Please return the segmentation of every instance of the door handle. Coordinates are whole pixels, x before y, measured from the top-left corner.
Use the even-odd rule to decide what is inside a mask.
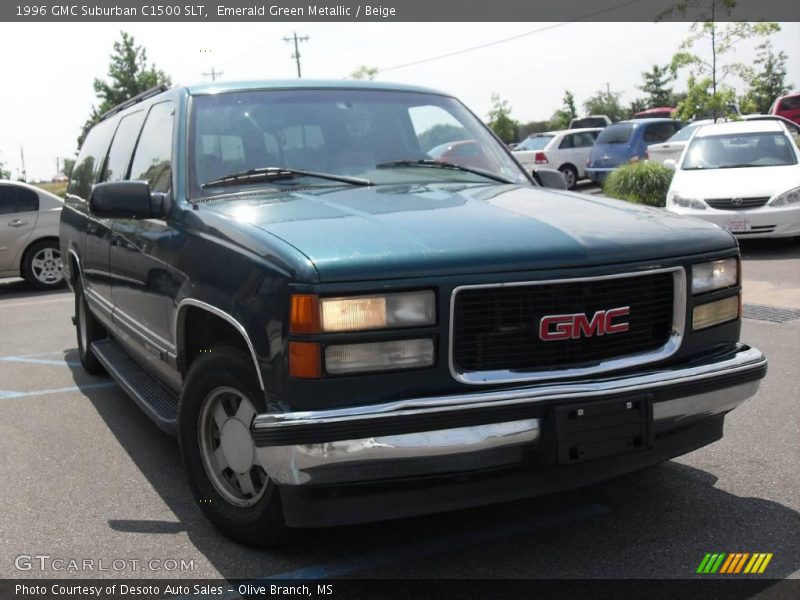
[[[28,222],[24,220],[16,219],[8,223],[10,227],[19,227],[27,224]]]

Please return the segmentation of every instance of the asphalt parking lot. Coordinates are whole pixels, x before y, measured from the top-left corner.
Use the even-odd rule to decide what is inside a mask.
[[[764,350],[771,362],[760,392],[728,417],[724,440],[666,464],[584,489],[503,505],[388,523],[303,532],[281,550],[255,551],[227,541],[206,521],[191,496],[183,474],[176,441],[160,431],[110,379],[85,375],[77,362],[72,295],[66,291],[42,294],[29,290],[21,280],[0,280],[0,440],[0,506],[0,571],[3,577],[57,577],[64,574],[51,568],[18,570],[14,559],[22,555],[104,560],[108,570],[81,573],[88,577],[193,577],[258,578],[272,576],[316,577],[477,578],[690,578],[706,552],[773,552],[768,571],[773,578],[800,578],[800,314],[782,323],[761,319],[774,314],[754,306],[800,308],[800,244],[792,241],[751,241],[743,245],[746,315],[742,339]],[[108,568],[114,559],[162,562],[121,569]],[[166,561],[185,561],[185,571]]]

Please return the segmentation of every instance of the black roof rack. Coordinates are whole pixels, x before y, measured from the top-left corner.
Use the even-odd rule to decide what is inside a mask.
[[[104,120],[110,116],[134,105],[146,99],[161,93],[169,89],[169,85],[162,83],[134,96],[109,110],[101,115],[100,121]]]

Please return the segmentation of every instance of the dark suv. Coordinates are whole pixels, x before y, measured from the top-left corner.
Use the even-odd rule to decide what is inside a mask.
[[[485,126],[455,98],[430,90],[388,83],[298,81],[208,84],[147,92],[109,113],[90,131],[77,158],[60,224],[65,275],[74,291],[79,358],[89,373],[107,371],[160,427],[177,435],[191,487],[204,513],[226,534],[246,544],[263,545],[279,541],[289,527],[317,527],[406,516],[483,504],[582,485],[676,457],[721,438],[724,415],[755,392],[767,366],[760,351],[740,343],[739,251],[732,235],[712,225],[645,207],[540,188]],[[467,140],[479,155],[466,164],[430,156],[433,147]]]

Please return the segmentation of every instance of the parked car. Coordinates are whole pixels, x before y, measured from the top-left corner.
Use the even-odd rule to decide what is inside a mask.
[[[583,129],[572,129],[534,134],[530,136],[518,145],[513,152],[515,158],[528,170],[533,171],[545,165],[558,170],[563,174],[568,189],[573,189],[578,180],[586,178],[585,165],[595,140],[602,128],[585,128]]]
[[[635,113],[632,118],[634,119],[653,118],[673,118],[677,109],[673,107],[657,107]]]
[[[160,427],[177,435],[190,487],[201,510],[224,533],[243,544],[266,545],[280,542],[288,527],[331,526],[469,507],[584,485],[679,456],[722,438],[724,416],[756,391],[767,365],[761,351],[741,343],[739,253],[735,238],[713,225],[626,202],[541,189],[481,121],[454,97],[433,90],[385,82],[288,80],[279,82],[215,83],[148,91],[106,114],[88,133],[75,163],[60,226],[66,278],[74,291],[78,353],[84,368],[95,374],[105,369]],[[433,160],[426,152],[427,139],[445,126],[474,142],[490,168],[484,169]]]
[[[427,154],[434,159],[443,162],[456,162],[461,165],[481,169],[491,169],[493,165],[490,160],[485,154],[476,140],[460,140],[442,144],[428,150]]]
[[[751,115],[747,115],[741,116],[740,119],[746,121],[773,121],[781,123],[784,125],[793,137],[796,143],[800,142],[800,124],[778,115],[749,114]]]
[[[62,260],[58,241],[60,212],[63,206],[62,199],[42,189],[18,181],[0,180],[0,277],[24,277],[31,286],[38,289],[51,289],[63,285]]]
[[[662,164],[667,160],[677,161],[680,157],[689,139],[696,128],[704,125],[714,123],[710,119],[703,121],[695,121],[688,124],[680,129],[667,140],[661,143],[651,144],[647,146],[646,155],[647,159],[658,164]]]
[[[690,140],[677,166],[668,160],[668,167],[677,168],[667,195],[667,209],[674,213],[701,218],[717,225],[739,237],[783,237],[800,236],[800,152],[783,124],[770,121],[739,121],[702,126],[697,129]]]
[[[590,153],[586,168],[586,172],[591,180],[597,183],[602,183],[611,171],[621,165],[647,158],[647,148],[649,144],[664,142],[682,127],[682,122],[671,119],[641,119],[618,122],[604,129],[599,135]]]
[[[606,115],[588,115],[590,116],[580,117],[570,120],[569,129],[598,128],[603,128],[612,124],[612,120]]]
[[[800,124],[800,93],[794,93],[777,98],[768,111],[770,114],[780,116],[788,119],[796,123]]]

